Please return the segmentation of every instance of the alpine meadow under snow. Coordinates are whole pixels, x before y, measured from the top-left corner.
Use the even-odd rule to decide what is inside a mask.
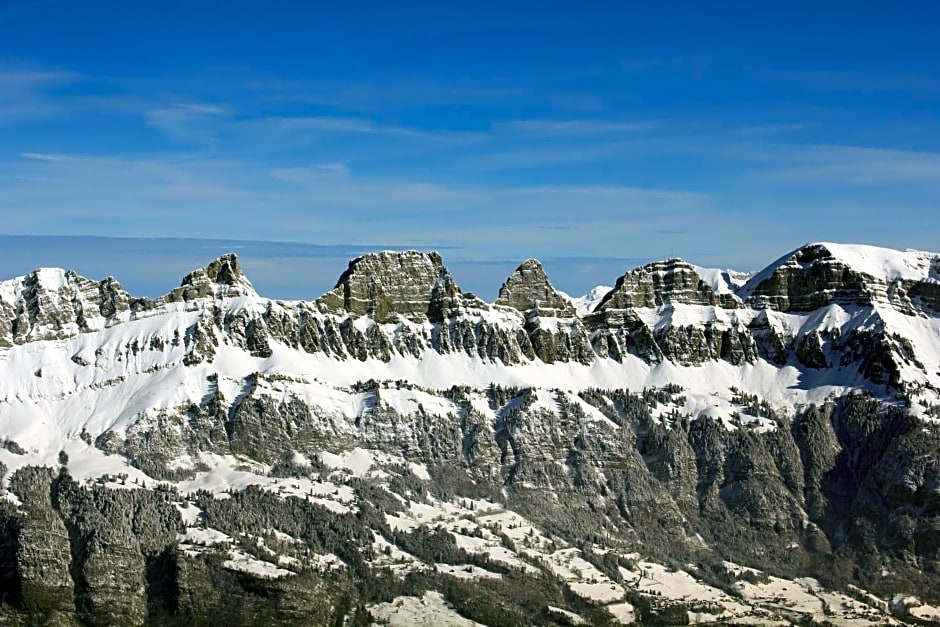
[[[437,253],[383,252],[356,258],[331,290],[314,301],[280,301],[258,295],[233,254],[187,274],[178,288],[155,300],[132,297],[115,279],[93,280],[50,267],[0,283],[0,531],[0,622],[11,624],[348,624],[436,625],[693,623],[881,625],[940,619],[940,254],[818,242],[788,253],[758,273],[712,270],[672,259],[636,268],[576,299],[554,289],[538,260],[526,260],[507,278],[493,304],[461,290]]]

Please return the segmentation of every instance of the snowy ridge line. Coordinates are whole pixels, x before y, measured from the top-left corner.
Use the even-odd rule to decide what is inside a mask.
[[[784,255],[759,272],[742,272],[730,269],[716,269],[690,264],[678,258],[648,264],[654,274],[663,275],[669,271],[660,268],[668,264],[684,265],[691,269],[717,293],[735,294],[742,299],[752,292],[754,287],[781,267],[793,261],[795,255],[801,251],[812,249],[822,249],[831,253],[833,260],[872,277],[889,282],[899,280],[926,281],[940,284],[940,253],[908,249],[904,251],[861,244],[839,244],[827,242],[818,242],[807,244]],[[63,289],[74,279],[96,282],[77,275],[73,271],[55,267],[41,267],[28,274],[0,281],[0,302],[15,303],[23,296],[22,287],[33,276],[39,286],[51,291]],[[590,312],[614,287],[599,285],[582,296],[574,297],[559,291],[558,293],[577,307],[579,316]],[[280,304],[317,303],[322,296],[313,300],[295,299],[276,299]],[[258,296],[247,279],[243,275],[239,279],[248,296]],[[427,254],[414,251],[398,252],[388,250],[377,254],[386,255],[406,255],[421,256]],[[204,274],[204,270],[197,270],[186,277],[184,284],[194,275]],[[422,299],[405,299],[405,303],[421,303]],[[156,300],[165,302],[174,290]],[[364,255],[353,260],[350,265],[370,256]],[[222,257],[235,260],[234,252]],[[492,307],[496,302],[479,301]],[[364,299],[350,295],[350,299],[360,301]],[[115,281],[114,276],[101,281]]]
[[[245,381],[253,372],[318,382],[336,388],[371,380],[402,380],[437,391],[460,385],[481,388],[495,384],[576,391],[591,388],[638,390],[676,384],[686,390],[691,413],[706,413],[734,387],[788,409],[861,388],[886,398],[899,391],[924,416],[937,401],[940,387],[940,317],[925,306],[915,312],[879,301],[868,304],[828,301],[810,311],[684,303],[667,299],[653,307],[603,308],[618,288],[597,288],[581,299],[568,299],[579,311],[573,319],[538,315],[541,299],[564,298],[543,278],[522,287],[521,305],[487,305],[475,299],[460,301],[459,287],[447,295],[434,294],[446,272],[436,255],[401,253],[433,271],[429,278],[391,273],[358,278],[333,290],[367,290],[368,299],[350,293],[348,302],[371,302],[394,313],[396,305],[413,310],[424,279],[428,280],[427,302],[449,301],[447,320],[418,322],[399,315],[396,321],[379,323],[371,313],[357,314],[322,301],[285,303],[257,296],[232,254],[188,275],[181,286],[155,303],[128,297],[116,283],[93,282],[68,272],[44,269],[21,284],[41,283],[46,291],[24,287],[13,297],[15,280],[1,283],[0,295],[17,306],[0,302],[0,324],[12,318],[6,337],[0,325],[0,415],[78,415],[100,426],[99,397],[137,411],[200,401],[209,392],[203,379],[212,374],[224,381]],[[930,284],[937,261],[931,254],[826,244],[806,247],[751,279],[739,292],[756,282],[763,284],[783,267],[827,267],[847,260],[863,270],[882,271],[901,280],[916,276]],[[679,281],[707,297],[716,276],[701,277],[686,263],[672,259]],[[110,426],[126,423],[136,413],[125,408]],[[173,391],[154,391],[155,381],[169,381]],[[887,357],[874,364],[866,351]],[[645,283],[639,293],[655,288]],[[319,334],[308,342],[303,334]]]

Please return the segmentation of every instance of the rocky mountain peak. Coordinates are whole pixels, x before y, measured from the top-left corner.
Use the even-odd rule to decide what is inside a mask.
[[[92,330],[110,322],[114,314],[128,310],[131,298],[116,280],[110,277],[100,282],[80,276],[75,271],[58,268],[40,268],[16,279],[0,283],[0,347],[35,340],[64,339]]]
[[[435,252],[428,253],[413,251],[385,252],[364,255],[351,261],[347,269],[340,277],[334,289],[317,300],[318,308],[324,312],[358,315],[371,315],[375,321],[382,323],[395,321],[400,316],[416,322],[429,320],[436,322],[447,318],[451,310],[460,304],[463,295],[445,266],[440,255]]]
[[[936,254],[916,251],[900,251],[871,246],[828,243],[810,243],[786,255],[755,276],[739,292],[753,307],[766,307],[782,311],[810,311],[833,302],[846,305],[871,306],[877,304],[887,304],[907,313],[913,313],[924,305],[936,311],[940,308],[940,287],[930,273],[937,260]]]
[[[520,311],[541,310],[553,310],[554,314],[560,317],[575,317],[575,311],[570,301],[557,292],[551,284],[541,263],[535,259],[527,259],[507,279],[500,289],[496,304],[512,307]]]
[[[257,295],[251,283],[242,271],[239,261],[234,253],[227,253],[210,263],[207,267],[194,270],[183,278],[181,285],[164,298],[170,302],[180,300],[193,300],[198,298],[252,296]]]
[[[231,286],[248,281],[243,272],[237,257],[234,253],[228,253],[210,263],[206,269],[206,273],[209,278],[217,283]]]
[[[675,258],[664,261],[654,262],[628,272],[619,278],[613,290],[609,292],[598,306],[596,310],[609,309],[651,308],[662,306],[671,302],[685,304],[718,306],[726,308],[736,308],[739,304],[738,299],[731,294],[717,294],[711,286],[700,276],[692,265],[679,258]]]

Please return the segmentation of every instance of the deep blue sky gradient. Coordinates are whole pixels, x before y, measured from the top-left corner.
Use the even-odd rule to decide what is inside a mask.
[[[126,261],[110,270],[140,294],[164,289],[180,279],[168,271],[231,240],[312,244],[320,270],[277,274],[297,260],[277,247],[244,249],[264,271],[254,282],[274,296],[310,297],[329,288],[352,254],[380,248],[441,248],[462,286],[492,298],[507,269],[528,256],[542,257],[559,287],[579,294],[599,282],[610,283],[631,264],[677,255],[701,265],[755,269],[807,241],[831,240],[940,250],[940,41],[936,36],[940,5],[934,2],[794,2],[550,3],[381,2],[377,3],[253,2],[120,2],[105,0],[0,0],[0,234],[207,239],[206,246],[168,247],[164,263],[139,263],[126,253],[127,240],[103,239],[93,247],[71,240],[54,255],[33,240],[0,240],[0,276],[38,265],[67,265],[95,274],[104,258]]]

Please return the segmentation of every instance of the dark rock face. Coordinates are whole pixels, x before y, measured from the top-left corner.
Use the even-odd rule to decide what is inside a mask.
[[[190,301],[201,298],[218,297],[232,297],[256,295],[253,287],[242,271],[240,264],[235,254],[226,254],[211,263],[205,268],[198,269],[187,275],[182,281],[180,286],[162,298],[164,302]]]
[[[828,421],[825,413],[810,411],[795,424],[806,468],[808,509],[832,543],[834,568],[837,573],[854,567],[864,585],[874,585],[876,580],[887,589],[928,586],[936,573],[938,530],[936,523],[938,487],[937,461],[940,457],[940,441],[934,432],[926,430],[914,419],[895,407],[886,407],[874,399],[849,396],[824,412],[831,411],[832,421]],[[924,561],[920,566],[911,561],[913,555]]]
[[[648,265],[629,272],[621,277],[592,313],[584,321],[593,332],[594,348],[598,354],[620,360],[629,353],[654,364],[667,359],[683,365],[695,365],[714,360],[724,360],[736,365],[756,361],[759,352],[748,329],[741,324],[717,325],[711,323],[692,325],[672,322],[670,312],[676,305],[691,305],[732,310],[742,306],[740,300],[732,294],[718,294],[697,274],[692,266],[678,259]],[[637,313],[637,309],[659,309],[665,323],[651,329]]]
[[[161,607],[152,613],[148,623],[158,625],[195,625],[208,627],[221,624],[232,625],[327,625],[343,619],[337,612],[336,606],[344,591],[337,585],[316,577],[300,576],[285,580],[264,580],[233,572],[220,568],[218,559],[188,559],[175,552],[168,557],[172,562],[177,589],[174,593],[177,597],[169,608]]]
[[[19,495],[25,506],[25,517],[8,517],[8,525],[13,532],[12,540],[16,549],[13,567],[12,595],[16,603],[28,611],[43,615],[74,612],[73,591],[73,582],[70,570],[71,557],[69,534],[62,520],[53,507],[50,486],[55,476],[53,470],[48,468],[26,468],[11,478],[11,491]]]
[[[923,311],[933,315],[938,311],[940,288],[937,278],[929,276],[921,280],[915,280],[874,276],[850,266],[838,258],[824,244],[812,244],[801,248],[753,286],[747,286],[747,304],[757,308],[765,307],[788,312],[806,312],[815,310],[832,303],[849,306],[870,307],[879,303],[891,306],[908,315],[915,315]],[[931,268],[940,262],[934,257]]]
[[[504,283],[500,289],[496,304],[512,307],[523,312],[528,312],[532,310],[552,310],[557,317],[572,317],[576,316],[574,308],[569,301],[558,293],[551,284],[540,262],[534,259],[529,259],[522,263],[516,270]]]
[[[0,297],[0,348],[5,348],[13,345],[13,324],[15,320],[14,308],[12,304],[5,302]]]
[[[101,316],[111,321],[115,315],[123,313],[129,310],[131,305],[132,300],[115,278],[109,277],[100,282],[98,287],[99,293],[99,311]]]
[[[49,468],[26,467],[12,476],[11,489],[25,503],[23,513],[0,512],[0,524],[11,530],[6,539],[16,551],[7,565],[8,596],[3,602],[12,606],[29,620],[41,620],[42,624],[125,625],[219,624],[221,618],[233,625],[278,624],[299,625],[332,623],[343,588],[314,577],[300,576],[284,581],[260,579],[224,569],[220,556],[188,557],[176,549],[177,535],[184,528],[175,504],[179,495],[161,490],[90,488],[79,487],[67,474],[57,475]]]
[[[823,349],[823,340],[818,332],[814,332],[802,336],[798,341],[795,353],[801,363],[811,368],[818,369],[826,368],[830,366],[829,362]]]
[[[710,285],[704,282],[691,265],[680,259],[672,259],[667,261],[654,263],[631,271],[619,278],[613,290],[607,294],[598,306],[597,311],[604,310],[659,307],[671,303],[718,306],[726,308],[737,308],[741,302],[731,294],[716,294]]]
[[[401,316],[413,322],[442,322],[467,299],[463,296],[437,253],[423,253],[409,251],[401,253],[383,253],[367,255],[353,260],[340,278],[335,288],[317,301],[320,311],[337,314],[346,313],[357,316],[369,315],[378,323],[394,322]]]
[[[537,260],[529,259],[519,266],[515,272],[506,280],[500,290],[496,304],[514,308],[525,315],[524,327],[535,355],[545,363],[574,361],[586,364],[591,363],[596,357],[592,349],[587,331],[577,316],[575,309],[569,300],[557,292],[551,284],[542,266]]]
[[[872,294],[865,277],[834,258],[830,251],[821,245],[811,245],[799,250],[769,276],[754,287],[748,299],[749,304],[762,305],[781,311],[811,311],[832,302],[856,305],[872,305]]]
[[[920,309],[935,314],[940,314],[940,278],[932,282],[924,281],[916,282],[907,289],[906,295],[909,299],[913,309],[916,310]],[[935,267],[940,265],[940,259],[935,263]],[[940,274],[935,269],[935,273]]]

